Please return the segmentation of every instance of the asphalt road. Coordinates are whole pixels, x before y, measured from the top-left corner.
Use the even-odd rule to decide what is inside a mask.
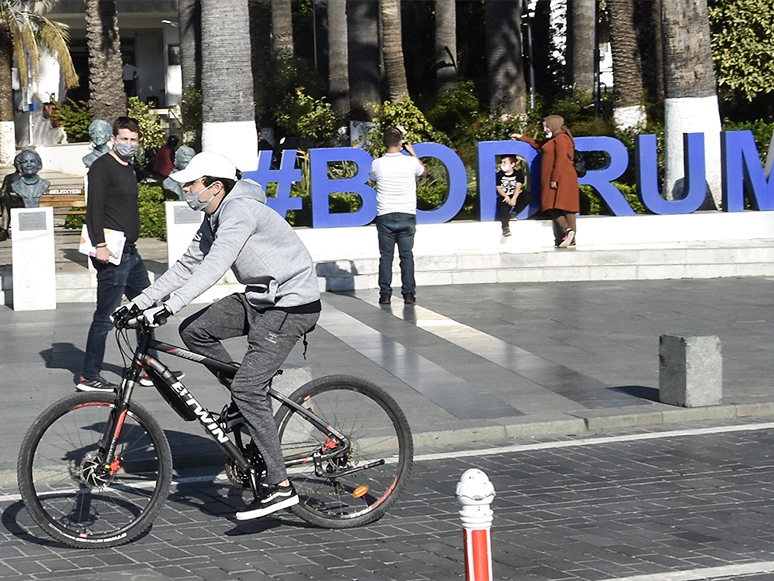
[[[473,466],[486,472],[496,489],[492,535],[495,580],[669,581],[740,579],[760,581],[774,579],[774,423],[748,422],[729,424],[693,424],[690,430],[667,426],[578,437],[556,437],[462,453],[458,451],[418,457],[411,482],[398,504],[380,521],[364,528],[339,531],[312,528],[288,514],[249,523],[237,523],[232,514],[242,501],[242,492],[209,475],[182,474],[150,533],[130,545],[106,550],[75,550],[56,545],[33,524],[10,485],[0,499],[3,526],[0,530],[0,579],[130,579],[138,581],[169,579],[212,580],[443,580],[464,578],[462,532],[454,490],[462,473]]]

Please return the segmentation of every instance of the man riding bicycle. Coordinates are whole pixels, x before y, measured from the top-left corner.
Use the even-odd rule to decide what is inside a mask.
[[[241,178],[241,174],[225,156],[211,152],[202,152],[194,157],[184,170],[171,174],[171,178],[182,184],[186,200],[192,209],[205,212],[205,219],[185,254],[149,287],[129,303],[114,311],[113,320],[127,320],[142,310],[149,324],[159,325],[219,281],[230,268],[240,283],[246,285],[245,292],[233,294],[216,302],[185,319],[179,329],[181,338],[190,350],[223,362],[230,362],[231,358],[221,343],[223,339],[247,335],[248,349],[230,386],[232,399],[244,417],[252,438],[265,460],[266,474],[256,499],[235,515],[239,521],[259,518],[298,503],[298,497],[287,476],[267,389],[270,382],[298,340],[314,328],[321,310],[319,288],[313,262],[305,246],[284,219],[265,204],[266,196],[260,185]],[[168,296],[161,306],[154,305]]]

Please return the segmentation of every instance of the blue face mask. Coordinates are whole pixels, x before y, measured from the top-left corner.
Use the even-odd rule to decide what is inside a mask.
[[[206,212],[212,202],[212,198],[206,201],[201,201],[199,195],[211,187],[216,181],[199,192],[194,193],[192,192],[184,192],[184,196],[185,200],[192,209],[196,211],[201,211]]]

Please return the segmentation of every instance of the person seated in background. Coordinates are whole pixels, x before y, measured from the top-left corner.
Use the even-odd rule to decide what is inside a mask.
[[[167,178],[175,167],[175,151],[180,139],[174,135],[170,135],[167,140],[165,145],[160,148],[157,152],[153,168],[154,177],[161,179]]]

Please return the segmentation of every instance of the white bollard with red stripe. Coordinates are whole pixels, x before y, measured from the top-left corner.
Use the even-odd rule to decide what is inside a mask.
[[[496,495],[493,485],[484,472],[478,469],[469,469],[463,473],[457,485],[456,494],[462,508],[459,512],[464,529],[464,541],[466,576],[466,581],[492,581],[492,558],[490,529],[493,521],[493,512],[489,506]]]

